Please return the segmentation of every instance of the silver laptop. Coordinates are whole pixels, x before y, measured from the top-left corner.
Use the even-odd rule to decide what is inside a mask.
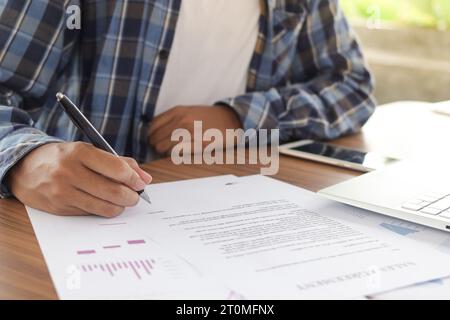
[[[371,172],[320,191],[319,194],[331,199],[357,207],[405,220],[450,232],[450,162],[437,164],[432,163],[424,164],[401,162],[377,171]]]

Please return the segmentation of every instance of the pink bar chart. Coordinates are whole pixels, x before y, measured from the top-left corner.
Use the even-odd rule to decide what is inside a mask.
[[[97,252],[94,250],[78,250],[77,253],[79,255],[87,255],[94,254]]]
[[[126,242],[130,245],[144,244],[146,243],[145,240],[140,239],[138,240],[129,240]]]
[[[112,277],[116,276],[120,273],[131,273],[136,279],[141,280],[145,276],[150,276],[153,274],[155,267],[155,260],[151,259],[142,259],[144,260],[139,260],[117,261],[105,263],[91,264],[82,264],[78,266],[80,270],[85,273],[105,273]]]
[[[76,251],[77,256],[78,255],[90,255],[98,253],[95,249],[91,248],[89,249],[80,249]],[[133,240],[128,240],[126,241],[126,245],[137,245],[146,244],[146,241],[143,239],[137,239]],[[123,245],[115,243],[114,244],[110,244],[102,246],[101,249],[105,250],[118,249],[123,247]]]

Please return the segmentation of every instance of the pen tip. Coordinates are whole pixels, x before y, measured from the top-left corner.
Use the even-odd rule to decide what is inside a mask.
[[[57,100],[59,101],[65,96],[60,92],[58,92],[56,95]]]
[[[152,204],[150,199],[146,192],[144,190],[140,195],[141,198],[147,202],[147,203]]]

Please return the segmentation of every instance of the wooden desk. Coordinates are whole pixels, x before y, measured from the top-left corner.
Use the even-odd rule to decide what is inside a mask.
[[[412,157],[422,154],[424,149],[427,155],[441,154],[447,145],[450,134],[450,117],[438,115],[431,113],[429,105],[408,103],[380,107],[364,129],[362,133],[336,140],[337,144],[386,153],[394,153],[403,157]],[[57,297],[44,260],[25,209],[17,200],[0,200],[0,299],[56,299]],[[280,169],[275,178],[282,180],[313,191],[332,185],[358,175],[358,173],[348,170],[282,156],[280,160]],[[206,165],[178,166],[173,165],[169,159],[163,159],[142,166],[154,176],[154,183],[165,182],[226,174],[233,174],[240,176],[259,173],[259,168],[255,166],[239,165],[234,166],[230,165],[204,166]],[[425,141],[429,142],[425,145],[419,145]]]

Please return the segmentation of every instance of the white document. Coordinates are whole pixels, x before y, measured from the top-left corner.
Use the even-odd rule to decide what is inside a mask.
[[[200,273],[196,267],[176,254],[163,247],[146,234],[140,232],[130,224],[139,215],[153,213],[152,208],[143,200],[136,207],[127,209],[122,216],[112,219],[106,219],[99,217],[59,217],[30,208],[27,209],[57,292],[61,299],[231,299],[240,298],[238,294]]]
[[[97,217],[57,217],[28,208],[31,220],[59,295],[62,299],[130,298],[215,299],[238,298],[250,299],[339,298],[356,298],[450,275],[447,265],[449,256],[418,243],[414,243],[371,224],[355,221],[355,208],[349,216],[347,207],[322,198],[310,192],[272,179],[259,176],[240,178],[226,176],[152,185],[147,188],[152,200],[151,206],[141,201],[137,207],[129,209],[120,217],[109,220]]]
[[[449,256],[449,260],[446,264],[450,271],[450,233],[420,225],[394,218],[375,213],[346,206],[346,213],[341,217],[353,223],[365,225],[374,228],[378,228],[381,233],[390,234],[403,238],[404,241],[408,241],[411,247],[415,247],[416,245],[427,246],[430,252],[438,252]],[[409,286],[399,289],[371,296],[368,298],[375,299],[433,299],[450,299],[450,278],[447,277]]]
[[[443,278],[434,280],[400,289],[394,290],[381,294],[374,295],[368,297],[369,299],[380,300],[450,300],[450,278]]]
[[[433,109],[435,113],[447,116],[450,116],[450,101],[446,101],[442,102],[433,104]]]
[[[262,176],[254,176],[242,178],[230,178],[228,182],[194,180],[149,186],[156,213],[139,216],[136,222],[147,233],[193,263],[203,272],[222,279],[245,297],[250,299],[307,298],[321,298],[332,299],[358,297],[448,275],[450,271],[446,265],[450,260],[440,253],[430,251],[426,246],[414,245],[395,235],[383,232],[373,227],[343,219],[347,207],[322,198],[308,191]]]

